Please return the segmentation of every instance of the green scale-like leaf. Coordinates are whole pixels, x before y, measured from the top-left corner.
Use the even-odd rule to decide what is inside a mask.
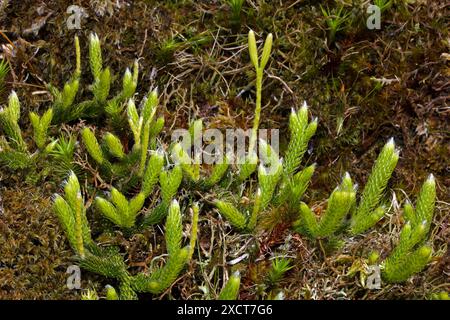
[[[363,192],[360,203],[352,220],[351,231],[354,235],[365,231],[374,225],[381,217],[380,210],[374,210],[379,206],[379,202],[383,192],[395,168],[399,158],[399,153],[395,149],[395,145],[392,138],[383,148],[376,161]]]
[[[164,159],[163,155],[159,152],[154,152],[150,157],[148,161],[146,169],[144,174],[142,187],[142,191],[146,196],[150,195],[155,185],[158,181],[161,172],[164,164]]]
[[[102,150],[94,133],[90,128],[84,128],[82,131],[82,139],[90,156],[100,165],[104,164],[107,161],[104,156]]]
[[[284,171],[288,177],[292,176],[299,167],[304,154],[306,151],[308,146],[308,142],[315,133],[317,128],[317,119],[308,124],[308,108],[306,102],[298,112],[292,111],[290,117],[289,127],[291,132],[291,138],[285,157]]]
[[[103,215],[117,225],[122,227],[129,228],[133,227],[135,225],[135,221],[138,214],[142,208],[145,200],[145,196],[142,191],[129,201],[128,201],[124,195],[117,190],[118,189],[113,188],[111,192],[111,202],[108,201],[98,196],[95,201],[97,208],[101,211]]]
[[[163,203],[170,204],[171,201],[176,194],[181,183],[182,179],[182,170],[180,165],[176,165],[173,169],[169,171],[165,171],[165,170],[160,173],[160,182],[162,198]]]
[[[334,190],[329,199],[327,209],[319,221],[315,215],[307,205],[303,203],[300,206],[300,218],[294,225],[301,233],[303,230],[309,235],[313,237],[328,237],[333,235],[342,225],[343,220],[355,203],[355,193],[350,176],[346,173],[340,186]]]
[[[240,285],[240,281],[241,277],[239,272],[234,272],[231,276],[219,295],[218,300],[235,300],[238,298]]]
[[[182,219],[178,202],[175,199],[170,206],[166,222],[166,226],[165,235],[167,246],[167,251],[169,255],[176,255],[181,248],[182,234]]]
[[[22,137],[21,130],[19,126],[18,122],[20,118],[20,103],[16,93],[13,91],[10,95],[8,99],[8,106],[4,108],[0,108],[0,124],[9,139],[11,146],[18,151],[25,152],[27,151],[27,147]]]
[[[247,224],[247,220],[244,214],[243,214],[235,207],[231,204],[223,201],[216,201],[215,205],[221,214],[234,226],[240,229],[244,229],[245,228]]]
[[[416,211],[409,202],[404,205],[404,213],[408,221],[402,229],[397,245],[383,263],[383,276],[386,281],[391,282],[401,282],[406,281],[409,277],[423,269],[430,259],[432,251],[430,246],[422,245],[429,231],[433,214],[436,191],[435,190],[435,182],[434,178],[431,174],[422,187],[417,202],[417,206]]]

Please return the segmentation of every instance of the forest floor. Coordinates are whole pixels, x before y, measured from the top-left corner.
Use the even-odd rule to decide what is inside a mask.
[[[282,288],[287,299],[422,299],[442,290],[450,292],[450,124],[449,94],[450,90],[450,38],[448,32],[450,9],[448,2],[441,0],[394,1],[381,15],[381,30],[369,30],[366,26],[368,1],[320,1],[323,7],[335,8],[342,6],[348,16],[334,38],[330,33],[318,1],[296,0],[285,1],[247,0],[239,16],[234,18],[227,1],[77,0],[69,1],[12,0],[0,11],[1,51],[12,67],[0,100],[4,104],[11,89],[16,91],[22,103],[22,112],[45,110],[53,102],[46,85],[50,83],[61,88],[75,67],[74,34],[79,36],[83,58],[87,56],[89,34],[95,31],[101,40],[104,64],[109,66],[118,86],[124,70],[139,58],[140,70],[138,91],[141,95],[158,86],[165,118],[165,131],[187,126],[191,119],[202,118],[206,126],[251,127],[254,107],[253,72],[247,52],[247,33],[251,27],[257,34],[258,42],[270,32],[274,34],[273,54],[265,73],[261,128],[278,128],[285,134],[291,108],[298,108],[307,100],[311,114],[319,119],[319,126],[304,163],[317,163],[317,169],[304,201],[314,203],[326,199],[346,171],[363,187],[379,151],[389,138],[393,137],[401,152],[400,160],[385,196],[395,200],[389,213],[375,228],[363,235],[345,239],[345,244],[313,242],[294,232],[286,224],[276,224],[259,238],[235,233],[214,211],[201,213],[199,244],[204,252],[218,252],[204,261],[192,261],[187,271],[173,286],[169,297],[184,299],[199,299],[207,296],[200,286],[214,293],[222,282],[214,268],[250,252],[249,259],[229,267],[242,271],[241,299],[267,298],[265,291],[275,292]],[[0,168],[0,282],[0,298],[41,299],[79,299],[80,291],[66,289],[67,267],[72,264],[72,253],[51,209],[51,195],[60,190],[60,185],[45,180],[32,185],[5,168]],[[390,252],[403,223],[400,206],[407,199],[415,200],[421,185],[431,172],[436,176],[438,198],[431,235],[435,258],[425,270],[400,286],[383,284],[381,290],[368,290],[361,282],[367,256],[373,250],[379,250],[383,258]],[[259,257],[272,257],[276,255],[293,256],[294,266],[275,289],[262,286],[270,260],[260,261]],[[129,250],[129,263],[134,262],[137,267],[144,257],[138,254],[149,245],[158,246],[150,240],[122,239]],[[84,11],[79,31],[67,29],[68,3],[82,7]],[[82,287],[102,291],[107,281],[91,274],[83,275]],[[90,83],[88,59],[82,59],[83,83]],[[79,96],[89,96],[89,91],[85,88]],[[29,124],[25,119],[23,125],[30,134]],[[281,146],[286,142],[281,134]]]

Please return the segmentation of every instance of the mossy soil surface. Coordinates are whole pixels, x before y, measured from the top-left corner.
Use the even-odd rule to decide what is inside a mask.
[[[138,90],[140,97],[151,88],[159,87],[167,131],[187,125],[192,118],[202,118],[208,127],[251,127],[254,106],[253,71],[247,53],[247,33],[250,27],[262,38],[269,32],[274,33],[274,51],[264,76],[262,128],[278,128],[286,133],[290,108],[299,108],[305,99],[311,107],[311,113],[319,119],[319,129],[309,148],[306,164],[316,162],[319,166],[304,200],[312,204],[325,199],[346,170],[363,186],[377,154],[385,142],[392,136],[401,150],[401,158],[386,193],[386,200],[396,196],[389,214],[371,231],[362,236],[315,243],[291,231],[289,225],[271,224],[268,232],[256,238],[235,233],[213,212],[202,212],[198,257],[164,297],[189,299],[213,297],[222,284],[222,266],[248,252],[249,257],[227,269],[242,269],[241,299],[268,297],[263,293],[283,289],[287,299],[426,298],[432,293],[450,289],[449,217],[450,157],[449,64],[450,59],[448,27],[449,7],[445,1],[396,1],[381,14],[381,30],[369,30],[366,25],[366,1],[319,1],[322,6],[332,8],[342,6],[349,15],[341,30],[332,38],[318,1],[246,1],[239,19],[233,18],[229,5],[222,1],[94,1],[10,1],[1,14],[1,40],[3,57],[10,62],[11,71],[0,100],[3,104],[10,90],[15,89],[22,103],[23,113],[46,110],[53,100],[45,85],[49,83],[62,88],[76,65],[72,36],[79,35],[83,57],[87,56],[88,35],[95,31],[101,38],[104,64],[110,67],[118,87],[124,70],[138,58],[141,70]],[[0,171],[0,193],[3,201],[0,213],[0,298],[71,299],[79,297],[79,291],[66,289],[66,267],[72,263],[72,253],[50,209],[52,193],[60,191],[59,182],[43,180],[30,182],[2,167]],[[383,257],[389,253],[403,223],[398,205],[407,198],[414,200],[422,183],[430,172],[437,176],[438,200],[431,236],[436,257],[427,269],[403,285],[383,285],[381,290],[367,290],[361,282],[368,252],[378,249]],[[127,250],[129,265],[139,271],[154,257],[163,252],[153,231],[128,240],[120,234],[114,235],[114,241]],[[275,254],[293,256],[295,266],[275,288],[264,287],[268,259]],[[85,8],[80,30],[68,30],[66,8],[72,4]],[[107,281],[86,273],[83,277],[83,288],[94,287],[101,293]],[[87,59],[82,59],[82,82],[91,83]],[[26,117],[22,117],[24,132],[31,133]],[[90,95],[85,85],[78,97]]]

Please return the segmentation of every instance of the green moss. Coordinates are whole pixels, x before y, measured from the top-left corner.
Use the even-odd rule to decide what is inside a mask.
[[[79,290],[69,290],[66,285],[68,275],[66,271],[67,267],[75,263],[71,259],[73,254],[67,245],[67,241],[60,228],[57,220],[51,211],[51,200],[47,192],[33,187],[17,186],[13,188],[0,190],[3,198],[3,210],[0,214],[0,247],[2,248],[0,256],[0,299],[79,299]],[[87,279],[83,278],[83,286]]]

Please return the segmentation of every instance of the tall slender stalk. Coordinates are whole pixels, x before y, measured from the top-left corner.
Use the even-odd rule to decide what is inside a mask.
[[[255,113],[249,147],[249,154],[252,154],[255,148],[257,139],[257,133],[259,126],[261,109],[263,77],[264,69],[267,63],[270,56],[272,45],[273,40],[273,36],[270,32],[265,41],[262,56],[259,62],[256,44],[255,35],[251,29],[248,35],[249,49],[250,57],[256,71],[256,102]]]
[[[84,246],[82,232],[82,220],[81,216],[83,208],[82,209],[83,203],[83,201],[80,193],[78,193],[76,198],[75,217],[76,238],[77,242],[77,249],[80,256],[80,257],[84,258],[85,254],[84,253]]]

